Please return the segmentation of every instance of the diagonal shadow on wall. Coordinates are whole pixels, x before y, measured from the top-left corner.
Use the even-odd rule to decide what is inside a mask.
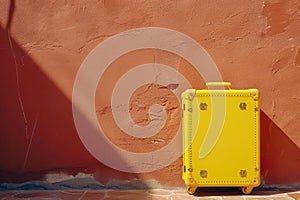
[[[13,39],[10,32],[15,6],[14,0],[10,4],[8,18],[6,28],[0,27],[0,95],[1,93],[0,103],[0,183],[19,183],[38,180],[41,181],[51,179],[47,174],[56,173],[61,173],[74,176],[79,173],[91,174],[95,174],[94,178],[102,184],[105,184],[112,179],[138,179],[140,175],[119,172],[108,167],[102,164],[92,157],[80,141],[73,121],[72,110],[72,104],[51,80],[41,71],[39,66],[30,57]],[[111,155],[118,159],[126,166],[126,161],[111,150]],[[140,183],[142,188],[147,188],[146,184]],[[16,186],[17,189],[23,189]]]

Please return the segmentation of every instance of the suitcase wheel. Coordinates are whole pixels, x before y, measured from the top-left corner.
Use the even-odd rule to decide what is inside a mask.
[[[252,191],[253,187],[251,186],[247,186],[249,187],[244,187],[242,188],[242,192],[245,194],[250,194]]]
[[[192,195],[195,194],[197,187],[187,186],[186,190],[188,194]]]

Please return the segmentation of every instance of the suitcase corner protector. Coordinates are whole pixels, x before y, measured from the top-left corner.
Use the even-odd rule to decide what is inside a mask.
[[[192,101],[194,98],[196,94],[196,89],[188,89],[184,91],[181,96],[182,96],[182,99],[184,99]]]

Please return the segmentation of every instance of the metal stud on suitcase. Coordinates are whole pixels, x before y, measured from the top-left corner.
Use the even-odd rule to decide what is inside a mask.
[[[194,194],[198,187],[241,187],[243,193],[250,194],[253,188],[260,185],[260,120],[259,93],[257,89],[252,89],[240,90],[230,89],[230,83],[226,82],[212,82],[206,84],[208,89],[199,90],[191,89],[186,90],[182,95],[183,139],[184,143],[183,162],[183,170],[182,177],[186,185],[188,194]]]

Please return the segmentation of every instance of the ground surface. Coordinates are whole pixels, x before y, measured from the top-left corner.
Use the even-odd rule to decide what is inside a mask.
[[[147,200],[192,200],[196,199],[207,200],[221,200],[226,199],[231,200],[262,200],[266,199],[281,200],[289,200],[300,199],[300,189],[289,188],[287,189],[267,188],[254,190],[251,195],[242,195],[239,190],[233,189],[223,189],[220,188],[216,189],[204,189],[200,191],[194,196],[188,195],[183,189],[173,190],[158,189],[148,190],[79,190],[69,190],[51,191],[47,190],[43,191],[4,191],[0,192],[0,200],[21,199],[64,199],[71,200],[75,199],[82,200]]]

